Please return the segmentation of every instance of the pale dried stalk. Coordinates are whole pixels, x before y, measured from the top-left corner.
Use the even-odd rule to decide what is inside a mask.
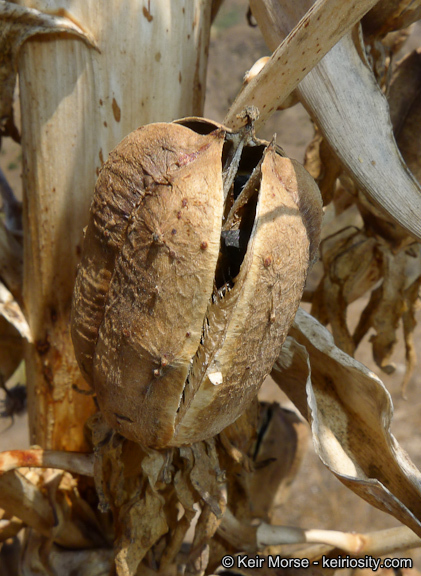
[[[399,526],[399,527],[378,531],[371,532],[363,535],[364,539],[364,547],[361,549],[360,554],[368,554],[372,556],[381,556],[395,552],[421,547],[421,539],[409,528],[405,526]]]
[[[377,557],[388,555],[398,551],[402,551],[421,547],[421,539],[411,530],[405,526],[399,526],[399,527],[371,532],[360,535],[362,542],[362,546],[358,553],[352,555],[362,557],[366,555]],[[323,555],[330,555],[334,556],[334,548],[323,545],[313,546],[297,551],[285,555],[289,557],[298,558],[308,558],[311,560],[319,558]]]
[[[318,0],[308,11],[287,37],[278,47],[262,70],[241,90],[224,120],[224,124],[232,128],[239,128],[243,121],[237,117],[246,106],[255,105],[259,110],[260,116],[255,125],[257,130],[289,95],[306,75],[372,6],[376,4],[377,0],[355,0],[344,2],[340,0]]]
[[[31,442],[50,449],[86,450],[82,425],[95,409],[92,399],[73,388],[86,388],[75,361],[68,327],[73,284],[82,244],[82,230],[86,223],[96,176],[109,151],[128,133],[140,125],[154,121],[164,121],[202,112],[205,81],[206,58],[210,20],[210,3],[205,0],[194,0],[183,7],[169,0],[161,0],[146,5],[136,0],[114,0],[105,4],[99,1],[19,0],[20,5],[54,13],[65,7],[71,10],[72,19],[95,37],[100,53],[79,40],[58,35],[29,41],[23,46],[19,60],[23,135],[25,264],[24,279],[24,300],[34,344],[27,347],[27,370]]]
[[[411,530],[406,526],[363,534],[326,530],[313,529],[309,530],[286,526],[276,526],[261,522],[259,526],[251,526],[238,521],[232,513],[227,509],[218,531],[225,540],[240,550],[255,551],[261,551],[265,548],[286,545],[308,543],[317,543],[333,546],[329,549],[323,548],[324,555],[335,548],[337,548],[354,556],[361,556],[368,554],[375,556],[380,556],[400,550],[404,550],[421,546],[421,539]],[[299,552],[290,554],[291,557],[301,557]]]
[[[314,543],[320,543],[332,545],[350,553],[355,554],[359,553],[364,543],[362,535],[328,530],[308,530],[287,526],[275,526],[262,522],[257,526],[247,525],[238,521],[232,513],[227,509],[225,513],[218,531],[225,540],[239,549],[258,551],[270,546],[275,546],[287,544]]]
[[[31,450],[13,450],[0,453],[0,476],[6,472],[13,470],[20,467],[46,468],[61,469],[76,474],[88,476],[94,476],[94,455],[90,454],[61,451],[48,451],[40,449],[33,449]]]

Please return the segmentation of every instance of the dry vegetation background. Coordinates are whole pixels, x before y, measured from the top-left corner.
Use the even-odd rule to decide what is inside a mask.
[[[293,485],[288,502],[277,507],[274,522],[311,528],[320,528],[364,532],[398,525],[397,520],[371,507],[348,490],[321,464],[309,444],[301,470]],[[207,85],[205,117],[221,121],[238,91],[245,71],[249,69],[256,60],[268,52],[259,30],[248,25],[246,18],[247,6],[245,0],[225,0],[212,30]],[[407,400],[401,399],[400,386],[404,371],[404,348],[401,341],[397,346],[394,358],[396,372],[390,376],[381,373],[372,360],[368,334],[355,357],[380,376],[392,396],[395,408],[392,431],[417,467],[421,469],[421,374],[419,368],[415,372],[407,388]],[[303,161],[304,152],[314,133],[309,116],[300,104],[292,108],[275,114],[260,135],[269,139],[276,132],[278,142],[290,156]],[[0,164],[14,190],[19,194],[21,187],[21,160],[20,147],[9,140],[4,141],[0,159]],[[15,417],[15,424],[0,434],[0,450],[28,447],[27,418],[23,415]],[[293,405],[286,399],[273,382],[267,380],[261,392],[261,398],[268,401],[277,400],[293,410]],[[421,46],[421,24],[418,22],[402,51],[406,52]],[[361,299],[349,307],[349,322],[353,328],[353,318],[356,322],[367,300]],[[421,357],[421,322],[415,333],[419,359]],[[421,551],[415,551],[409,555],[413,557],[417,568],[421,570]],[[13,381],[22,381],[24,373],[20,368]],[[318,277],[317,265],[309,281],[314,283]],[[4,419],[0,423],[1,431],[10,424]]]

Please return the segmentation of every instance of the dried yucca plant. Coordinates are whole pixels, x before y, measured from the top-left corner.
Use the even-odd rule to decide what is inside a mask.
[[[293,322],[306,275],[317,248],[321,212],[317,189],[302,168],[288,160],[274,144],[256,140],[252,130],[267,118],[332,47],[376,2],[320,0],[305,14],[296,13],[296,3],[251,2],[254,16],[275,52],[264,68],[242,91],[225,119],[226,128],[194,117],[174,124],[162,124],[178,117],[201,114],[211,11],[220,4],[196,0],[181,6],[164,2],[126,2],[104,8],[98,3],[54,3],[40,1],[3,4],[4,46],[10,48],[9,74],[19,62],[25,178],[23,305],[29,328],[20,316],[21,332],[26,338],[31,440],[42,448],[1,455],[0,501],[6,520],[2,538],[11,536],[27,525],[22,560],[23,573],[106,574],[115,566],[118,574],[175,574],[179,569],[196,575],[215,570],[224,554],[261,551],[281,543],[324,542],[323,553],[335,554],[335,546],[352,554],[382,554],[420,544],[420,476],[390,433],[391,400],[380,380],[335,346],[329,333],[312,317],[299,310]],[[271,434],[281,433],[287,445],[303,424],[284,411],[259,405],[253,396],[273,364],[272,376],[310,422],[317,451],[325,464],[350,488],[409,527],[388,533],[358,535],[251,524],[252,518],[270,519],[272,491],[294,477],[300,457],[293,449],[283,466],[272,466],[274,456],[266,456]],[[408,204],[418,201],[416,184],[408,177],[403,162],[395,177],[412,184],[397,207],[370,170],[358,169],[352,144],[341,138],[343,161],[367,193],[411,234],[419,237],[419,225],[412,220]],[[69,332],[70,302],[97,171],[100,175],[76,285],[73,319],[76,352],[83,375],[98,395],[100,413],[76,365]],[[190,549],[183,547],[187,531],[200,512]],[[56,34],[27,41],[17,58],[18,46],[33,33]],[[105,161],[110,150],[134,128],[159,121],[130,134]],[[320,116],[320,127],[333,138],[341,126],[325,126]],[[318,91],[310,86],[302,98],[310,102]],[[321,555],[320,547],[306,552],[313,561]],[[54,74],[57,90],[45,90]],[[395,157],[390,144],[385,158]],[[283,43],[282,37],[298,24]]]

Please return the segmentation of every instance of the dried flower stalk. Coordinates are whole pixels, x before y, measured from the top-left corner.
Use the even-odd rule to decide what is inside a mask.
[[[86,388],[75,361],[69,331],[70,306],[76,267],[79,262],[83,227],[86,223],[96,176],[109,151],[129,132],[140,124],[158,119],[170,119],[202,111],[205,80],[206,54],[210,21],[210,4],[204,0],[194,0],[185,10],[169,0],[151,4],[150,11],[134,0],[103,3],[99,1],[87,2],[69,2],[64,14],[90,32],[98,47],[98,52],[79,40],[57,34],[47,40],[31,39],[22,48],[18,63],[20,76],[25,199],[24,218],[25,244],[24,299],[34,344],[27,345],[28,401],[32,442],[45,448],[75,450],[86,449],[82,425],[95,409],[92,399],[76,390]],[[18,4],[52,14],[63,13],[61,1],[21,0]],[[168,16],[171,22],[171,34],[166,33]],[[153,82],[144,82],[148,76]]]

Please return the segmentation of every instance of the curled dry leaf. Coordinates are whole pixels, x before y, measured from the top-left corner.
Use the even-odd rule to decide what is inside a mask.
[[[390,361],[397,339],[398,322],[402,319],[406,352],[406,369],[402,387],[403,394],[413,372],[416,361],[413,332],[416,325],[415,314],[418,304],[418,295],[421,273],[421,255],[419,247],[402,227],[398,226],[384,212],[373,205],[364,195],[357,191],[354,182],[340,178],[351,194],[357,192],[357,207],[363,219],[364,229],[356,232],[351,227],[323,240],[321,247],[324,275],[312,298],[312,314],[324,324],[330,323],[336,344],[346,352],[352,354],[370,328],[375,328],[376,334],[371,338],[374,359],[380,368],[387,373],[393,372],[394,366]],[[392,78],[388,95],[391,118],[396,139],[403,156],[412,172],[417,178],[421,178],[421,160],[418,141],[419,128],[421,124],[421,51],[415,51],[398,63]],[[361,316],[355,332],[351,335],[346,322],[347,305],[373,288],[378,280],[383,281],[371,294],[370,299]],[[322,157],[320,133],[316,133],[315,139],[307,157],[307,165],[312,175],[323,179],[323,173],[331,161],[333,156]],[[331,192],[334,183],[329,182]]]
[[[378,366],[387,374],[393,373],[395,366],[389,363],[397,340],[396,333],[400,319],[404,314],[408,313],[413,315],[418,297],[418,291],[421,281],[419,265],[420,261],[420,245],[418,244],[394,254],[386,248],[378,250],[382,253],[382,270],[384,279],[381,285],[372,292],[369,302],[363,311],[353,337],[357,346],[368,331],[372,327],[376,330],[376,334],[372,336],[371,341],[373,345],[373,357]],[[411,268],[415,261],[415,279],[411,278]]]
[[[34,529],[45,541],[50,543],[55,542],[62,547],[78,549],[109,546],[109,542],[103,532],[104,524],[100,525],[96,514],[79,494],[76,480],[69,474],[62,471],[53,471],[46,469],[34,472],[30,469],[26,469],[19,472],[11,471],[4,474],[0,477],[0,506],[10,515],[14,515],[27,526]]]
[[[315,119],[334,152],[359,186],[370,199],[413,236],[421,239],[421,229],[413,215],[421,209],[421,185],[416,181],[403,160],[394,138],[386,100],[377,84],[371,71],[360,58],[351,35],[345,38],[332,50],[315,71],[308,75],[300,86],[300,94],[303,103]],[[318,89],[323,95],[323,105],[317,95]]]
[[[290,486],[297,473],[307,446],[308,434],[308,425],[299,419],[295,413],[283,408],[276,403],[270,404],[256,402],[259,416],[257,423],[249,410],[223,431],[220,435],[224,448],[220,450],[220,459],[227,476],[227,490],[230,509],[237,519],[249,521],[255,519],[270,520],[274,505],[280,505],[287,498]],[[227,447],[227,437],[231,443]],[[236,458],[236,452],[242,455]],[[264,484],[265,490],[260,489]]]
[[[27,525],[33,528],[45,536],[49,538],[54,522],[53,511],[46,495],[20,472],[12,471],[4,475],[0,479],[0,506],[10,515],[15,515]]]
[[[312,315],[323,324],[330,323],[336,345],[352,356],[358,343],[355,342],[348,328],[347,321],[347,308],[349,304],[363,295],[375,285],[382,276],[382,258],[378,243],[374,238],[370,238],[363,232],[351,227],[347,227],[331,237],[327,237],[322,243],[320,252],[324,270],[324,275],[312,298]]]
[[[314,119],[334,152],[365,194],[410,234],[421,240],[421,226],[419,220],[414,217],[414,213],[421,213],[421,188],[405,164],[394,139],[386,100],[379,87],[372,72],[361,58],[351,33],[338,42],[315,68],[303,78],[297,90],[301,101]],[[303,5],[292,0],[281,5],[273,0],[256,1],[255,16],[270,49],[274,50],[302,15]]]
[[[262,404],[258,438],[254,451],[254,470],[247,479],[251,505],[251,513],[253,517],[265,520],[271,520],[274,506],[278,506],[285,502],[289,495],[291,486],[300,467],[307,448],[309,435],[308,426],[295,413],[276,404]],[[260,490],[263,485],[268,489]]]
[[[17,57],[22,44],[30,37],[37,34],[47,34],[64,32],[74,35],[91,47],[96,47],[95,41],[91,35],[77,24],[73,22],[69,13],[65,10],[66,16],[50,15],[31,8],[27,8],[8,1],[0,1],[0,52],[2,56],[0,67],[0,83],[1,87],[0,100],[0,117],[3,124],[8,119],[12,118],[12,112],[13,94],[16,82],[17,66]]]
[[[293,413],[282,408],[277,404],[260,404],[256,399],[239,418],[219,435],[218,452],[221,467],[225,470],[227,499],[232,517],[236,519],[237,526],[246,526],[257,519],[270,520],[274,505],[279,505],[287,496],[291,484],[299,468],[308,441],[308,426]],[[231,530],[230,525],[225,528],[226,520],[222,519],[222,532],[215,535],[210,544],[210,562],[208,570],[215,570],[223,556],[244,549],[245,542],[237,536],[234,543],[223,535]]]
[[[204,119],[187,119],[170,124],[154,124],[142,127],[125,138],[110,155],[98,179],[75,287],[72,316],[72,336],[80,369],[96,391],[101,410],[108,423],[126,437],[150,447],[179,446],[212,437],[236,419],[251,402],[278,354],[301,298],[307,272],[317,251],[322,215],[320,193],[309,175],[298,162],[283,157],[276,145],[255,139],[248,111],[244,117],[250,120],[238,133]]]
[[[391,398],[381,381],[369,370],[336,347],[331,334],[311,316],[300,309],[291,332],[272,373],[274,379],[309,420],[311,424],[315,448],[322,461],[345,485],[374,506],[394,516],[417,534],[421,536],[421,475],[401,448],[390,431],[392,412]],[[306,392],[303,384],[307,379]]]
[[[396,369],[390,361],[398,339],[397,333],[401,319],[403,324],[403,332],[406,350],[406,369],[403,381],[403,392],[413,372],[416,361],[413,334],[416,324],[415,313],[419,305],[418,298],[421,279],[421,259],[420,244],[413,244],[394,252],[383,240],[353,228],[345,228],[338,233],[325,239],[321,245],[321,252],[324,269],[324,275],[312,296],[312,315],[324,325],[330,323],[336,345],[351,356],[372,327],[376,332],[370,339],[373,349],[373,358],[379,367],[389,375]],[[347,308],[349,304],[372,289],[368,303],[363,310],[354,332],[351,334],[347,322]],[[382,284],[374,288],[380,279]]]

